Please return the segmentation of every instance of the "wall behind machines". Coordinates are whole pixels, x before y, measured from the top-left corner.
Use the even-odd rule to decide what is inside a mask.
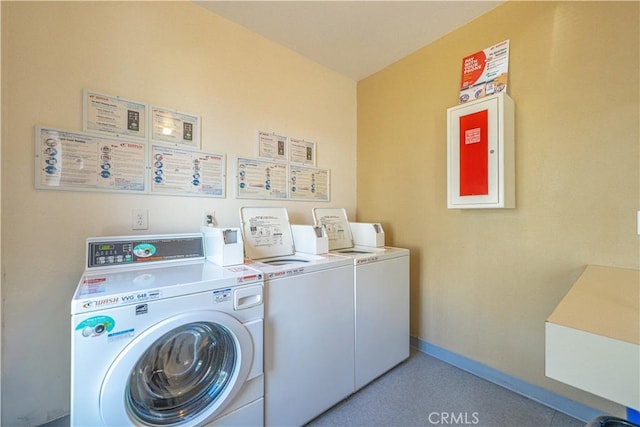
[[[312,223],[311,208],[317,204],[306,202],[266,202],[234,199],[233,157],[237,156],[254,157],[255,130],[278,132],[316,142],[318,167],[331,169],[332,181],[331,206],[346,207],[351,215],[355,215],[356,83],[213,14],[190,2],[2,2],[2,173],[3,330],[2,335],[2,425],[36,425],[69,413],[70,299],[83,269],[84,241],[89,236],[187,232],[198,231],[203,210],[215,210],[219,225],[238,226],[240,205],[268,205],[287,206],[293,223]],[[70,130],[82,130],[82,88],[201,115],[202,125],[202,151],[227,153],[227,199],[34,190],[34,124]],[[131,231],[131,209],[149,209],[149,231]]]
[[[358,83],[358,220],[392,224],[392,245],[411,248],[411,332],[415,337],[541,387],[605,411],[623,415],[621,407],[544,377],[544,322],[588,263],[638,269],[640,257],[635,217],[640,204],[639,125],[639,6],[637,2],[508,2],[376,74]],[[462,58],[506,39],[510,39],[509,92],[515,103],[516,185],[517,207],[511,210],[447,210],[446,183],[446,109],[457,104]]]

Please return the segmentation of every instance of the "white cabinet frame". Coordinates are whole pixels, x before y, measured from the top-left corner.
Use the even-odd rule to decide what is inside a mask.
[[[515,208],[515,153],[514,130],[514,105],[512,99],[504,92],[450,108],[447,111],[447,180],[448,184],[447,205],[448,209],[490,208]]]

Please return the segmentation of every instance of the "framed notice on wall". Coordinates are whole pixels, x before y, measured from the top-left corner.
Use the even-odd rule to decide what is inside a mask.
[[[114,137],[121,137],[145,140],[148,140],[147,127],[147,114],[148,108],[146,104],[139,102],[126,99],[116,96],[108,95],[84,89],[83,94],[83,131],[88,132],[97,133]]]
[[[280,161],[287,161],[288,146],[289,138],[285,136],[262,131],[257,131],[257,155],[263,158],[267,158]]]
[[[290,138],[289,155],[289,162],[294,163],[303,164],[309,166],[316,166],[316,143],[297,138]]]
[[[287,164],[259,159],[241,158],[237,158],[236,165],[236,194],[238,198],[261,199],[281,200],[288,198],[287,189],[287,172],[288,168]]]
[[[173,144],[187,148],[200,149],[200,117],[194,114],[185,113],[168,109],[163,107],[151,106],[150,122],[151,140],[156,142]]]
[[[214,197],[225,198],[225,173],[226,163],[224,154],[208,153],[159,145],[151,145],[151,169],[152,173],[151,190],[152,194],[163,194]]]
[[[290,200],[313,201],[330,201],[330,171],[327,169],[320,169],[294,165],[290,165],[289,180]]]
[[[106,191],[136,193],[143,193],[147,190],[146,179],[146,145],[136,141],[129,141],[87,134],[82,132],[76,132],[38,126],[35,130],[35,185],[37,189],[92,191]]]

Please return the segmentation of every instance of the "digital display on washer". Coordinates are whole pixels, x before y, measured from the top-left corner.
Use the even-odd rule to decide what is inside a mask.
[[[117,239],[101,241],[89,241],[87,267],[121,266],[141,263],[184,260],[194,258],[204,257],[203,237],[197,236],[174,237],[146,239],[142,236],[138,239],[121,240]]]

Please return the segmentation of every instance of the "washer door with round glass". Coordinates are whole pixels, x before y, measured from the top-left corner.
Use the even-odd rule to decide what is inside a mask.
[[[238,320],[222,312],[210,311],[196,311],[175,316],[159,323],[145,331],[128,345],[119,355],[108,370],[100,392],[100,409],[105,425],[184,426],[198,425],[220,414],[239,392],[248,377],[254,353],[252,340],[249,332]]]

